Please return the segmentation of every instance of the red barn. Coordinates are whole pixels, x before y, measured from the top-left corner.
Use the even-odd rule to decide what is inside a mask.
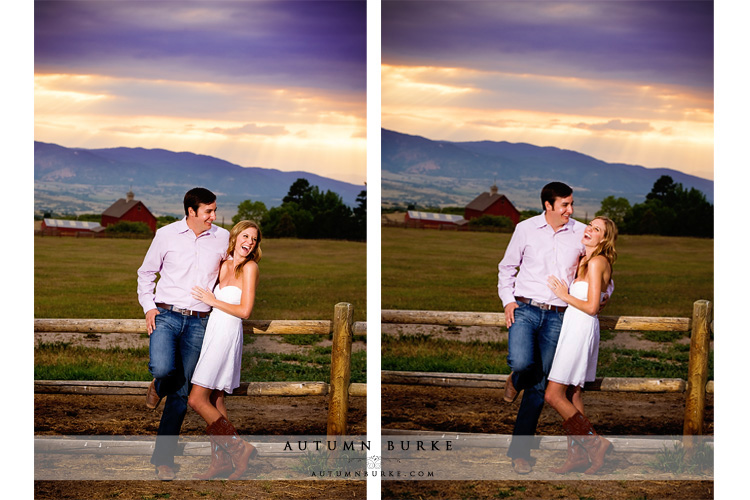
[[[156,226],[157,222],[156,218],[146,207],[141,201],[134,199],[134,193],[130,190],[126,195],[126,199],[120,199],[113,204],[102,213],[102,217],[101,226],[106,227],[121,221],[138,222],[143,222],[147,224],[153,233],[156,231]]]
[[[486,192],[481,194],[465,207],[465,212],[464,219],[469,220],[478,218],[484,215],[505,216],[511,219],[515,226],[520,220],[520,213],[505,195],[498,194],[498,189],[496,185],[492,185],[490,194]]]

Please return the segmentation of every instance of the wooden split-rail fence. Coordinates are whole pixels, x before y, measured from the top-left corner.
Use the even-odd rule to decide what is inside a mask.
[[[350,383],[352,339],[354,335],[367,335],[366,322],[353,322],[353,306],[348,303],[340,303],[335,306],[333,320],[243,320],[244,333],[262,335],[290,335],[295,334],[332,335],[332,346],[330,383],[320,382],[244,382],[233,394],[246,394],[252,396],[301,396],[328,395],[329,403],[327,425],[327,435],[332,436],[347,435],[347,416],[350,396],[366,396],[366,383]],[[34,332],[53,333],[122,333],[145,334],[147,330],[143,319],[34,319]],[[35,393],[72,393],[125,395],[129,394],[144,395],[150,382],[86,381],[52,381],[36,380]]]
[[[587,390],[647,392],[685,392],[686,398],[683,432],[686,448],[692,447],[692,436],[703,434],[705,417],[706,393],[713,393],[713,382],[708,382],[708,362],[710,354],[710,341],[713,318],[713,307],[711,301],[699,300],[694,303],[692,318],[666,317],[600,316],[600,329],[605,330],[632,331],[659,331],[690,332],[690,349],[687,380],[677,379],[600,378],[586,386]],[[385,324],[411,324],[445,326],[484,326],[505,328],[505,318],[504,313],[383,310],[381,314],[381,322]],[[458,385],[478,387],[501,387],[508,375],[455,374],[418,372],[382,372],[382,383],[417,383],[429,385]]]

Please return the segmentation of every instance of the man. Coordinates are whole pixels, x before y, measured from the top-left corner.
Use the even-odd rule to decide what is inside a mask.
[[[146,406],[155,410],[162,398],[166,397],[151,463],[155,465],[157,477],[162,480],[171,480],[175,478],[174,456],[176,452],[178,436],[186,413],[191,378],[199,357],[210,308],[192,297],[191,290],[195,285],[212,290],[217,279],[221,260],[225,258],[230,232],[212,224],[216,217],[216,195],[204,188],[193,188],[184,195],[185,217],[158,230],[138,272],[138,299],[144,311],[150,347],[149,370],[154,378],[149,387],[146,398]],[[155,281],[157,272],[160,277],[155,291]]]
[[[507,380],[504,397],[505,402],[513,402],[520,391],[524,391],[507,455],[512,459],[513,470],[520,474],[528,474],[531,470],[530,449],[543,406],[548,374],[553,361],[566,304],[554,294],[547,284],[548,276],[556,276],[569,284],[573,281],[579,261],[585,250],[581,242],[585,225],[573,219],[573,190],[563,182],[551,182],[541,190],[543,213],[519,223],[515,229],[504,256],[498,267],[498,293],[504,307],[505,318],[509,333],[507,361],[512,371]],[[613,287],[611,282],[606,295],[610,296]]]

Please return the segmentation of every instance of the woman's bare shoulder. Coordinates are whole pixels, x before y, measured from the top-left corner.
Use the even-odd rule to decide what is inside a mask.
[[[257,262],[250,260],[242,266],[241,273],[241,279],[250,279],[255,276],[259,276],[259,267]]]

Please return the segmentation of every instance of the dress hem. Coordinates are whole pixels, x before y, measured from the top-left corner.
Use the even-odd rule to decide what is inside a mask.
[[[565,381],[561,381],[561,380],[548,377],[548,381],[556,382],[557,383],[563,385],[571,385],[583,388],[586,382],[588,382],[589,381],[585,381],[582,383],[577,383]]]
[[[204,388],[212,390],[221,390],[226,393],[228,394],[232,394],[232,392],[237,388],[241,386],[239,385],[235,386],[235,387],[228,390],[226,387],[214,387],[210,384],[197,382],[195,381],[191,381],[192,385],[197,385]]]

